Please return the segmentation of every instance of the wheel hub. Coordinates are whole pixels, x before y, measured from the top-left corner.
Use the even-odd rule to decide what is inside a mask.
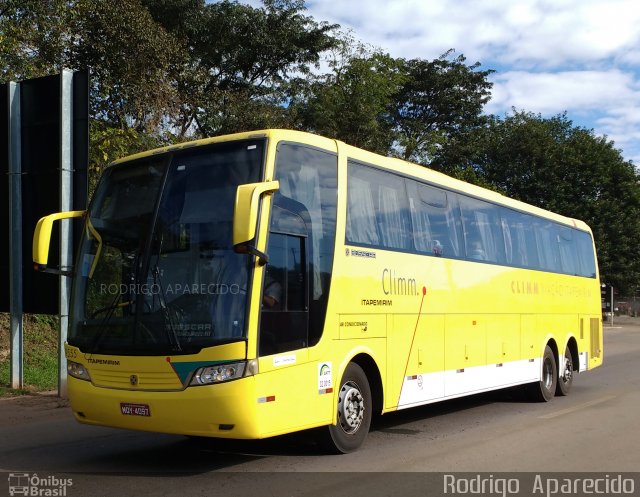
[[[572,362],[567,358],[565,358],[564,370],[563,379],[565,383],[570,381],[572,378],[573,370],[572,366]]]
[[[553,368],[550,360],[545,360],[543,370],[543,381],[545,388],[550,389],[553,383]]]
[[[364,399],[357,386],[351,382],[349,382],[342,386],[340,394],[338,414],[341,427],[347,433],[355,433],[361,425],[364,415]]]

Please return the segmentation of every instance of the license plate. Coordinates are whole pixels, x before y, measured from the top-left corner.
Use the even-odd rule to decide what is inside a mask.
[[[151,416],[149,405],[144,404],[120,403],[121,414],[125,415],[140,416],[144,416],[148,417]]]

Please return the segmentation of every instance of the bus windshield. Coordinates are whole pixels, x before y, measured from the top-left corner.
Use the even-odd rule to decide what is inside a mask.
[[[233,252],[232,237],[233,210],[237,185],[260,181],[264,152],[264,140],[234,142],[157,155],[111,167],[103,176],[90,207],[74,278],[72,311],[68,342],[88,353],[155,355],[196,353],[204,347],[246,338],[245,320],[250,257]]]

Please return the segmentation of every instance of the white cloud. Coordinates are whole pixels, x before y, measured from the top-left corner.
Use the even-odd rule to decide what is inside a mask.
[[[343,27],[352,29],[365,41],[387,50],[394,56],[433,58],[451,48],[465,54],[469,60],[494,61],[501,64],[557,67],[565,64],[586,63],[597,63],[603,59],[614,57],[633,57],[640,38],[640,10],[636,0],[492,0],[479,2],[475,0],[351,0],[347,2],[332,0],[311,0],[306,3],[310,13],[317,19],[340,23]]]
[[[633,74],[614,69],[609,71],[565,71],[536,73],[521,71],[512,71],[491,75],[494,85],[492,93],[493,97],[486,109],[489,113],[499,113],[514,107],[544,114],[558,113],[566,110],[579,113],[607,108],[625,107],[631,104],[640,105],[640,92]]]

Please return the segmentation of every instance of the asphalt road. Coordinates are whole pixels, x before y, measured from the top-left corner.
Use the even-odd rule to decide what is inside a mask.
[[[576,376],[571,394],[546,404],[528,403],[518,390],[496,392],[385,415],[377,420],[364,446],[356,453],[339,456],[320,455],[316,446],[295,435],[257,442],[196,441],[177,436],[159,435],[77,425],[65,403],[53,397],[28,397],[0,400],[0,469],[7,477],[0,480],[0,495],[9,494],[9,484],[17,482],[15,474],[39,475],[41,488],[54,488],[60,479],[71,479],[64,489],[66,496],[189,495],[285,495],[323,496],[328,495],[440,495],[423,491],[426,484],[441,486],[437,475],[435,483],[420,473],[409,475],[404,472],[462,472],[496,474],[503,472],[595,472],[616,474],[640,470],[640,387],[640,319],[605,329],[605,363],[601,368]],[[636,489],[640,494],[640,480],[635,473]]]

